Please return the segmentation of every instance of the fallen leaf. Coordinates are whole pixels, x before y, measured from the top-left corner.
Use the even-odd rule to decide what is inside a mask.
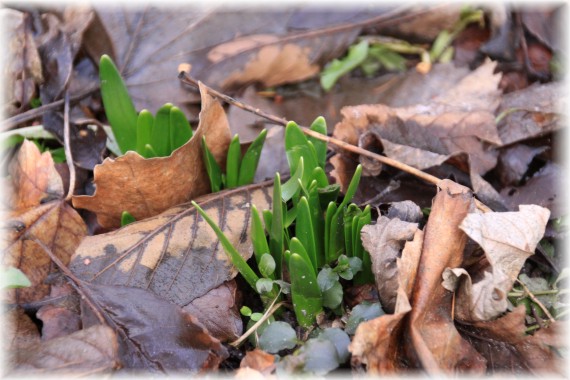
[[[522,144],[517,144],[502,151],[500,154],[497,168],[499,172],[501,182],[503,186],[512,185],[518,185],[529,169],[529,166],[534,158],[536,156],[546,151],[549,148],[545,146],[537,147],[533,147]]]
[[[414,223],[418,223],[422,220],[423,216],[421,209],[418,205],[411,201],[407,200],[408,201],[394,202],[390,203],[388,211],[385,216],[390,219],[394,219],[396,218],[406,222]]]
[[[546,45],[550,49],[554,51],[560,49],[561,41],[557,32],[557,28],[560,23],[560,18],[562,15],[562,7],[547,6],[540,9],[526,10],[521,10],[521,21],[527,30],[542,43]]]
[[[208,148],[220,164],[225,157],[231,137],[226,116],[222,107],[201,85],[202,101],[202,110],[200,114],[200,122],[195,134],[189,141],[169,156],[147,159],[132,151],[113,160],[108,158],[94,169],[94,179],[96,190],[94,196],[73,196],[73,205],[78,208],[84,208],[96,213],[98,221],[104,228],[120,227],[121,213],[126,210],[138,220],[154,216],[171,207],[190,200],[206,193],[210,190],[208,175],[202,160],[201,143],[202,136],[206,136]]]
[[[7,353],[7,364],[14,365],[15,355],[18,352],[24,350],[28,347],[36,346],[40,344],[41,340],[38,328],[28,315],[25,312],[20,306],[3,312],[2,320],[3,342],[5,345],[3,346]]]
[[[264,81],[270,77],[284,79],[297,72],[306,77],[306,70],[299,71],[295,62],[285,54],[293,53],[305,61],[313,74],[317,74],[316,63],[321,64],[342,54],[354,40],[361,29],[355,22],[371,21],[386,11],[361,9],[351,12],[337,12],[337,17],[306,17],[316,12],[312,7],[280,10],[228,9],[221,7],[207,9],[196,7],[189,8],[173,7],[162,9],[153,7],[112,10],[97,6],[97,12],[103,27],[90,30],[87,37],[90,41],[96,40],[103,33],[112,43],[89,51],[97,61],[102,54],[116,53],[113,57],[124,77],[137,109],[147,108],[153,113],[167,101],[180,105],[195,100],[180,84],[176,76],[178,66],[182,61],[192,64],[192,75],[215,89],[232,83],[226,79],[233,75],[233,84],[244,79],[238,73],[257,67],[263,75],[257,78],[247,78]],[[271,35],[278,40],[272,43],[258,44],[256,35]],[[235,39],[239,37],[244,41],[254,42],[246,49],[236,50]],[[290,63],[286,65],[272,59],[278,55]],[[336,31],[339,26],[344,26],[344,29]],[[267,70],[271,64],[274,70]],[[163,94],[168,94],[169,98],[165,99]],[[259,54],[263,50],[263,60]]]
[[[190,204],[183,204],[154,217],[133,223],[115,231],[85,238],[73,257],[70,268],[76,276],[88,281],[108,285],[121,285],[147,289],[162,297],[183,307],[235,277],[237,273],[212,230]],[[258,209],[271,209],[271,181],[263,184],[247,186],[208,195],[196,200],[200,205],[219,226],[231,242],[246,260],[252,255],[252,246],[249,238],[250,206],[254,203]],[[209,319],[216,320],[213,315],[203,314]],[[217,312],[223,314],[228,312],[223,308]]]
[[[3,101],[2,108],[6,116],[12,116],[28,107],[30,101],[36,93],[35,87],[43,81],[41,62],[33,36],[30,17],[24,13],[13,9],[3,8],[0,12],[0,17],[4,30],[7,48],[2,57],[2,65]]]
[[[459,334],[454,325],[452,311],[453,293],[441,287],[441,276],[446,268],[459,266],[463,260],[463,252],[468,237],[459,228],[460,223],[475,207],[472,193],[469,189],[448,180],[442,180],[438,185],[439,191],[434,200],[432,209],[426,225],[422,250],[419,266],[413,287],[412,306],[409,319],[409,335],[412,344],[405,348],[416,355],[408,354],[410,358],[430,374],[459,372],[482,373],[485,369],[485,361]]]
[[[380,216],[375,225],[369,225],[362,227],[361,236],[363,247],[369,252],[372,262],[372,273],[374,273],[377,286],[382,307],[387,313],[393,313],[395,306],[400,277],[398,273],[397,261],[406,242],[412,240],[418,228],[417,223],[411,223],[403,221],[399,219],[390,219],[384,216]]]
[[[419,229],[415,231],[413,240],[406,242],[401,257],[396,259],[398,285],[394,313],[383,315],[370,321],[361,323],[358,327],[352,342],[349,346],[349,350],[352,354],[352,364],[366,364],[368,373],[372,375],[381,375],[392,374],[401,368],[406,368],[403,344],[410,344],[403,335],[405,331],[404,318],[411,310],[410,299],[414,280],[418,269],[424,236],[423,231]]]
[[[240,369],[246,368],[250,368],[255,370],[266,376],[271,374],[275,368],[275,356],[265,352],[259,349],[255,349],[247,352],[245,356],[240,363]]]
[[[41,306],[36,313],[36,317],[42,321],[42,340],[47,340],[68,335],[81,329],[81,322],[79,302],[79,297],[71,285],[61,275],[60,282],[51,285],[49,298],[44,300],[49,303]]]
[[[225,283],[201,296],[194,299],[187,305],[183,307],[183,310],[196,317],[207,329],[212,336],[223,342],[232,341],[238,338],[243,330],[243,326],[241,316],[236,303],[236,295],[237,287],[234,280]]]
[[[510,93],[505,95],[498,111],[499,116],[503,112],[507,113],[498,125],[498,131],[503,144],[506,145],[546,134],[562,128],[561,115],[560,111],[567,108],[567,98],[559,83],[553,82],[547,84],[533,85],[522,90]]]
[[[12,302],[21,303],[37,301],[49,294],[49,285],[43,283],[52,268],[51,260],[37,244],[27,239],[33,237],[46,244],[65,265],[86,233],[86,227],[78,213],[63,200],[63,187],[60,176],[55,169],[50,153],[41,154],[35,144],[25,140],[9,169],[12,182],[9,193],[10,205],[13,209],[7,212],[4,224],[6,233],[2,248],[2,265],[20,268],[32,282],[32,287],[9,290],[4,293]]]
[[[119,367],[117,336],[108,326],[98,325],[74,333],[67,336],[50,340],[39,345],[30,346],[20,352],[16,366],[12,374],[38,376],[42,374],[47,374],[90,375],[107,373]]]
[[[548,208],[551,212],[551,218],[558,218],[568,213],[568,204],[564,202],[564,191],[567,187],[568,181],[565,171],[561,165],[553,162],[549,162],[536,173],[522,186],[509,186],[501,190],[502,195],[510,209],[516,209],[519,204],[534,204]]]
[[[121,360],[124,367],[130,369],[143,369],[149,371],[170,372],[180,370],[189,370],[195,373],[217,369],[220,362],[227,358],[227,351],[218,340],[210,336],[207,330],[200,324],[196,318],[183,310],[178,306],[146,290],[122,286],[111,286],[92,284],[84,284],[90,296],[110,325],[116,332],[122,349]]]
[[[547,328],[543,328],[531,335],[525,333],[525,320],[526,310],[524,306],[520,306],[497,320],[486,322],[477,322],[473,324],[458,324],[459,330],[463,337],[472,344],[487,361],[488,365],[488,373],[492,374],[509,372],[509,373],[526,375],[530,373],[549,377],[566,373],[564,360],[557,351],[565,346],[564,336],[566,326],[559,320]]]
[[[539,241],[543,236],[550,213],[547,209],[534,205],[521,205],[518,212],[508,212],[502,213],[490,212],[482,214],[468,214],[461,223],[460,227],[468,236],[482,247],[490,267],[480,273],[475,273],[471,275],[463,268],[450,267],[443,274],[444,281],[443,285],[446,289],[456,292],[455,313],[455,318],[460,321],[469,322],[491,320],[506,311],[508,306],[507,294],[511,288],[527,258],[533,254]]]

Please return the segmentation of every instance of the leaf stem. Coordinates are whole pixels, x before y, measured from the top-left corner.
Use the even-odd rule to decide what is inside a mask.
[[[69,113],[70,112],[69,105],[69,90],[65,91],[64,106],[64,147],[65,155],[69,171],[70,178],[69,179],[69,186],[68,193],[65,199],[66,201],[70,201],[74,193],[74,189],[76,180],[76,173],[71,150]]]
[[[523,282],[518,279],[516,280],[525,290],[525,291],[531,299],[534,302],[540,307],[551,322],[555,322],[555,320],[551,314],[548,310],[535,296],[528,288]]]

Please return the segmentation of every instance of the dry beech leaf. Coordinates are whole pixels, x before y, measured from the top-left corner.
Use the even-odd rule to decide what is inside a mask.
[[[352,354],[352,362],[356,364],[363,363],[367,365],[368,373],[372,375],[386,375],[392,374],[399,369],[404,367],[403,361],[405,360],[402,344],[404,340],[403,334],[405,330],[404,319],[411,309],[410,302],[411,292],[418,268],[422,247],[424,234],[422,230],[417,229],[414,234],[413,240],[406,242],[401,257],[396,259],[398,282],[396,297],[395,309],[393,314],[386,314],[370,321],[364,322],[359,325],[353,340],[348,349]]]
[[[193,373],[217,369],[219,365],[227,356],[227,351],[217,339],[213,338],[197,319],[173,303],[146,290],[122,286],[110,286],[84,283],[88,295],[101,311],[106,320],[118,335],[121,348],[121,362],[125,368],[169,373],[180,370],[189,370]]]
[[[438,185],[439,190],[434,200],[432,209],[424,231],[424,239],[419,267],[414,284],[409,324],[409,334],[412,345],[405,348],[415,353],[407,356],[417,357],[418,364],[430,374],[461,372],[482,373],[485,369],[485,361],[466,341],[462,339],[454,325],[452,313],[453,294],[441,286],[441,277],[445,268],[459,266],[462,262],[467,236],[459,228],[461,221],[475,209],[472,192],[467,188],[448,180],[441,180]]]
[[[560,321],[555,322],[547,328],[542,328],[531,336],[525,333],[526,327],[525,323],[526,309],[521,305],[501,318],[487,322],[477,322],[473,324],[458,324],[459,330],[464,338],[486,358],[488,365],[488,373],[503,374],[507,372],[515,374],[526,374],[542,375],[548,378],[554,375],[562,375],[566,373],[566,363],[557,351],[566,347],[566,326]]]
[[[237,286],[235,281],[231,280],[221,285],[202,296],[196,298],[182,309],[186,311],[197,318],[207,329],[211,335],[223,342],[238,339],[243,330],[243,325],[240,313],[236,304],[236,296]]]
[[[37,301],[49,294],[49,286],[43,283],[52,268],[51,260],[39,245],[27,239],[32,237],[38,239],[51,249],[65,265],[86,233],[86,226],[78,213],[63,200],[63,187],[61,178],[55,169],[53,161],[49,152],[41,154],[35,144],[29,141],[24,141],[17,156],[11,164],[9,170],[12,182],[9,195],[13,209],[6,212],[4,224],[5,236],[2,246],[2,265],[17,267],[24,272],[32,283],[32,287],[8,290],[3,294],[12,302],[21,303]]]
[[[341,110],[344,119],[335,126],[333,136],[352,144],[366,143],[363,148],[370,149],[372,145],[378,145],[388,157],[421,169],[438,166],[445,162],[455,165],[465,172],[470,174],[474,190],[487,202],[501,203],[500,196],[485,182],[481,176],[496,166],[498,153],[494,148],[502,145],[495,122],[495,111],[498,106],[500,93],[498,89],[500,75],[493,75],[495,63],[488,61],[477,69],[461,79],[457,85],[447,89],[444,93],[434,97],[428,103],[404,107],[389,107],[382,104],[345,107]],[[347,185],[346,178],[351,178],[351,173],[341,175],[343,168],[335,168],[333,174],[344,189]],[[369,137],[361,141],[361,136],[371,134],[375,139]],[[367,167],[367,162],[363,162],[363,166]]]
[[[39,345],[31,346],[21,352],[13,374],[38,376],[44,374],[92,375],[106,373],[119,368],[117,337],[111,328],[101,325],[97,325],[63,337],[50,340]]]
[[[1,23],[5,37],[5,50],[2,56],[2,63],[3,103],[2,108],[7,116],[11,116],[28,106],[29,102],[35,94],[35,87],[43,81],[41,62],[35,42],[33,38],[31,23],[26,20],[30,16],[25,13],[12,9],[5,8],[0,11]]]
[[[509,212],[501,213],[491,212],[482,214],[478,213],[470,214],[462,221],[460,227],[466,234],[483,248],[490,268],[483,268],[484,272],[470,275],[465,269],[459,268],[452,269],[448,268],[444,273],[444,281],[443,286],[450,291],[456,291],[456,297],[455,316],[458,320],[467,322],[491,320],[507,310],[508,304],[507,295],[527,258],[533,254],[539,241],[543,236],[550,214],[547,209],[534,205],[521,205],[518,212]],[[480,279],[473,281],[472,276]]]
[[[168,210],[157,216],[133,223],[109,233],[87,237],[78,248],[69,267],[80,278],[94,283],[110,285],[121,285],[147,289],[164,298],[184,307],[236,276],[238,272],[231,263],[211,228],[198,214],[190,204],[183,204]],[[272,181],[261,184],[248,186],[207,195],[196,200],[207,213],[219,226],[239,252],[247,259],[252,255],[252,248],[249,236],[250,226],[250,208],[253,203],[260,209],[271,209]],[[233,323],[233,315],[224,308],[219,308],[217,317],[224,316],[231,319],[227,323]],[[213,316],[206,313],[205,317],[217,320]]]
[[[98,222],[104,227],[111,228],[120,226],[122,212],[127,211],[138,220],[154,216],[167,209],[209,192],[210,188],[208,176],[202,159],[201,144],[202,136],[206,136],[207,145],[219,164],[223,163],[231,137],[228,122],[223,108],[214,98],[207,94],[207,90],[201,84],[202,106],[199,125],[193,137],[184,145],[173,152],[170,156],[147,159],[132,151],[113,160],[108,158],[94,169],[94,179],[96,190],[94,196],[73,196],[74,207],[87,209],[97,214]]]
[[[510,93],[505,95],[498,112],[508,112],[498,125],[499,134],[503,144],[507,145],[520,141],[543,135],[562,128],[564,123],[561,121],[562,115],[562,110],[567,109],[568,97],[559,83],[554,83],[543,84],[530,86],[522,90]]]
[[[380,216],[375,225],[368,225],[363,227],[361,233],[362,244],[369,253],[372,261],[372,271],[375,277],[381,303],[383,310],[388,313],[393,313],[395,308],[397,292],[399,286],[400,278],[398,273],[397,262],[404,244],[412,239],[418,228],[417,223],[410,223],[396,219],[390,219],[384,216]]]
[[[245,356],[240,363],[240,369],[250,368],[255,370],[266,376],[270,375],[275,368],[275,356],[271,354],[265,352],[259,349],[255,349],[247,352]]]

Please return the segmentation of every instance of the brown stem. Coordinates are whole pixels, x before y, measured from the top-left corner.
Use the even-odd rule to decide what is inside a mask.
[[[529,297],[534,302],[540,307],[551,322],[555,322],[555,320],[551,314],[548,310],[536,297],[528,288],[523,282],[518,279],[516,281],[523,287],[526,293]]]
[[[66,159],[68,165],[70,178],[69,179],[69,186],[68,193],[65,199],[67,201],[71,200],[72,196],[73,196],[76,178],[76,173],[71,150],[70,134],[69,109],[69,91],[66,91],[64,101],[65,101],[64,110],[64,148]]]

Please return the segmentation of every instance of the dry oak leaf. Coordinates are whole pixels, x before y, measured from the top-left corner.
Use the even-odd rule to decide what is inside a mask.
[[[120,367],[117,338],[114,331],[110,327],[102,325],[96,325],[63,337],[52,339],[39,345],[30,346],[21,352],[13,374],[26,375],[57,374],[89,375],[106,373]]]
[[[462,268],[447,269],[443,274],[443,286],[450,291],[456,291],[455,317],[461,321],[467,322],[491,320],[506,311],[508,306],[507,293],[511,288],[527,258],[533,254],[539,241],[543,237],[550,214],[550,210],[534,205],[519,205],[519,212],[510,212],[498,213],[494,212],[469,214],[461,223],[460,227],[466,234],[483,248],[491,268],[483,268],[483,273],[470,273]]]
[[[49,294],[49,286],[43,283],[53,267],[51,260],[40,246],[28,239],[35,238],[47,245],[63,263],[67,264],[76,248],[86,234],[86,226],[78,213],[63,200],[63,186],[61,178],[57,172],[49,152],[41,153],[33,142],[25,140],[9,168],[12,182],[8,189],[8,197],[11,209],[5,210],[4,221],[5,234],[2,243],[2,265],[16,267],[23,271],[32,283],[32,287],[8,290],[3,295],[12,302],[21,303],[37,301]]]
[[[361,233],[361,238],[363,246],[370,254],[372,262],[372,271],[375,277],[381,303],[383,310],[387,313],[393,313],[395,308],[397,292],[400,281],[397,264],[397,260],[405,243],[413,238],[418,228],[417,223],[410,223],[396,218],[390,219],[384,216],[380,216],[375,225],[368,225],[363,227]]]
[[[484,322],[476,322],[472,324],[458,324],[459,331],[466,340],[486,358],[488,364],[487,373],[503,373],[507,371],[511,373],[530,374],[548,376],[568,374],[565,369],[567,363],[558,351],[564,350],[567,345],[566,335],[567,327],[562,321],[557,321],[546,328],[542,328],[532,335],[527,335],[525,322],[526,308],[522,305],[502,317],[492,321]]]
[[[385,314],[370,321],[364,322],[358,326],[353,340],[349,346],[349,350],[352,354],[352,364],[358,364],[363,363],[367,365],[368,374],[391,375],[399,369],[407,367],[403,363],[405,359],[402,343],[404,338],[404,318],[411,309],[409,300],[419,264],[424,235],[422,230],[417,229],[414,234],[413,240],[405,243],[401,258],[396,258],[397,275],[398,287],[396,291],[395,309],[393,314]],[[373,261],[378,258],[372,257]]]
[[[213,328],[212,333],[223,341],[234,333],[240,318],[231,299],[235,292],[217,288],[237,275],[237,271],[228,258],[214,232],[190,204],[183,204],[168,210],[157,216],[133,223],[109,233],[87,237],[78,248],[69,267],[77,277],[94,283],[109,285],[121,285],[146,289],[184,308],[204,307],[204,302],[198,298],[212,299],[210,292],[221,292],[230,298],[224,307],[204,309],[195,315],[207,326],[211,324],[226,325],[223,330]],[[271,209],[272,181],[206,195],[196,200],[221,229],[243,257],[247,260],[252,255],[252,246],[249,238],[251,205],[255,204],[260,209]]]
[[[202,136],[206,137],[207,145],[219,164],[223,166],[223,163],[231,137],[228,122],[223,108],[214,98],[207,94],[207,90],[200,84],[202,103],[199,125],[193,137],[184,145],[173,152],[170,156],[147,159],[132,151],[115,159],[108,158],[101,164],[94,167],[94,179],[96,190],[93,196],[73,196],[73,205],[77,208],[84,208],[96,213],[98,222],[104,227],[110,228],[119,227],[122,211],[127,211],[138,220],[154,216],[169,208],[195,198],[210,191],[209,179],[202,159],[201,142]]]

